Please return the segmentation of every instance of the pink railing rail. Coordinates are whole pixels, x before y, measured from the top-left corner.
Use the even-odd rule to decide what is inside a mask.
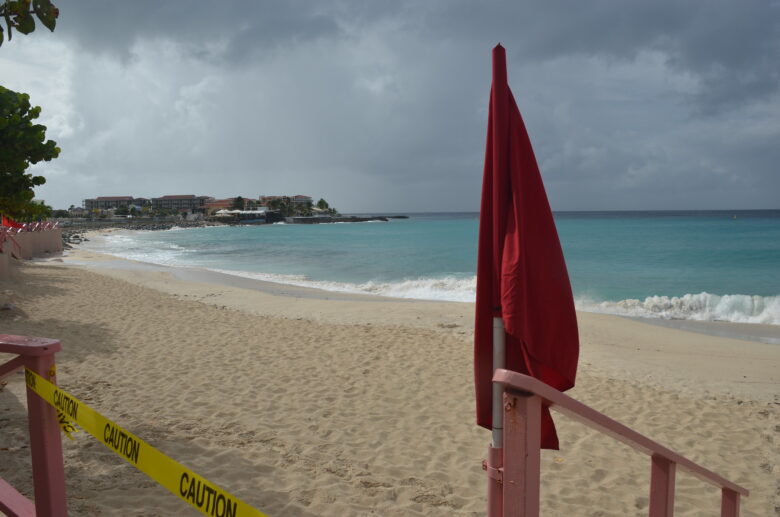
[[[4,480],[0,478],[0,512],[16,517],[67,516],[64,470],[60,429],[56,411],[33,391],[27,389],[28,419],[35,502],[30,501]],[[0,380],[21,368],[26,367],[56,384],[54,355],[62,349],[59,341],[50,339],[0,334],[0,353],[16,354],[14,358],[0,365]]]
[[[740,496],[748,497],[749,491],[568,396],[532,377],[504,369],[497,369],[492,381],[504,386],[504,448],[503,467],[498,475],[503,488],[503,515],[517,517],[537,517],[539,513],[540,457],[540,421],[542,404],[548,404],[550,408],[614,438],[651,457],[651,480],[649,506],[649,517],[673,517],[675,483],[675,471],[678,466],[688,471],[700,479],[721,489],[721,517],[739,517]]]

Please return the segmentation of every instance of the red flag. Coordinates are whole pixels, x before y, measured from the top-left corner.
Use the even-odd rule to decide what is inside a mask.
[[[24,225],[16,222],[6,216],[2,216],[2,226],[4,226],[14,228],[24,228]]]
[[[478,426],[492,428],[492,318],[502,316],[506,331],[506,368],[533,376],[561,391],[574,387],[579,349],[577,322],[569,279],[553,218],[529,138],[520,114],[507,82],[505,50],[500,44],[493,49],[493,81],[491,90],[485,163],[480,218],[475,335],[475,376]],[[542,448],[558,449],[558,440],[549,410],[543,407],[542,422]]]

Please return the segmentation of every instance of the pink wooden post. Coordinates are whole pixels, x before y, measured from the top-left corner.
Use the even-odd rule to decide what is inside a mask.
[[[727,488],[722,488],[721,517],[739,517],[739,512],[740,494]]]
[[[35,514],[39,516],[54,517],[67,516],[64,468],[60,430],[56,410],[31,390],[27,388],[28,418],[35,501]],[[54,375],[54,354],[62,348],[60,342],[55,340],[22,336],[0,335],[0,352],[20,355],[0,368],[0,374],[7,374],[13,369],[24,366],[52,382],[56,382]],[[5,483],[2,487],[4,500],[15,508],[24,508],[22,515],[26,512],[26,505],[21,505],[13,493],[14,489]]]
[[[510,392],[504,392],[504,438],[503,505],[505,517],[538,517],[540,506],[540,454],[541,432],[541,398],[530,393]]]
[[[504,514],[503,505],[503,448],[489,446],[488,451],[487,460],[483,462],[483,469],[487,471],[488,477],[488,484],[487,517],[503,517]]]
[[[651,455],[651,481],[649,505],[649,517],[672,517],[674,508],[675,475],[676,467],[675,463],[659,455]]]
[[[67,516],[64,469],[60,427],[55,409],[35,393],[27,389],[28,415],[36,512],[38,516]],[[49,355],[28,357],[26,361],[28,368],[56,384],[56,379],[48,373],[55,365],[53,353]]]

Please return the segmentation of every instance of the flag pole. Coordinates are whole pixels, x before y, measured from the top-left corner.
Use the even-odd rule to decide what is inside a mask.
[[[492,388],[492,448],[503,448],[503,387],[497,383],[493,383]],[[493,317],[493,372],[500,368],[505,368],[505,331],[502,317]]]
[[[483,467],[488,471],[488,498],[487,513],[488,517],[503,517],[503,486],[502,482],[503,454],[503,387],[496,383],[492,383],[492,441],[488,451],[488,457]],[[499,368],[505,368],[505,331],[502,317],[493,317],[493,371]]]

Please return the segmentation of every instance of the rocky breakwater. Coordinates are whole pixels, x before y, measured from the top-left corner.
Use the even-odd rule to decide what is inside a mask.
[[[340,223],[374,222],[375,221],[388,222],[389,219],[405,219],[409,216],[294,216],[285,218],[285,222],[292,224],[315,224]]]
[[[387,222],[388,218],[384,216],[367,217],[351,216],[346,217],[333,217],[331,222],[365,222],[378,221]]]

